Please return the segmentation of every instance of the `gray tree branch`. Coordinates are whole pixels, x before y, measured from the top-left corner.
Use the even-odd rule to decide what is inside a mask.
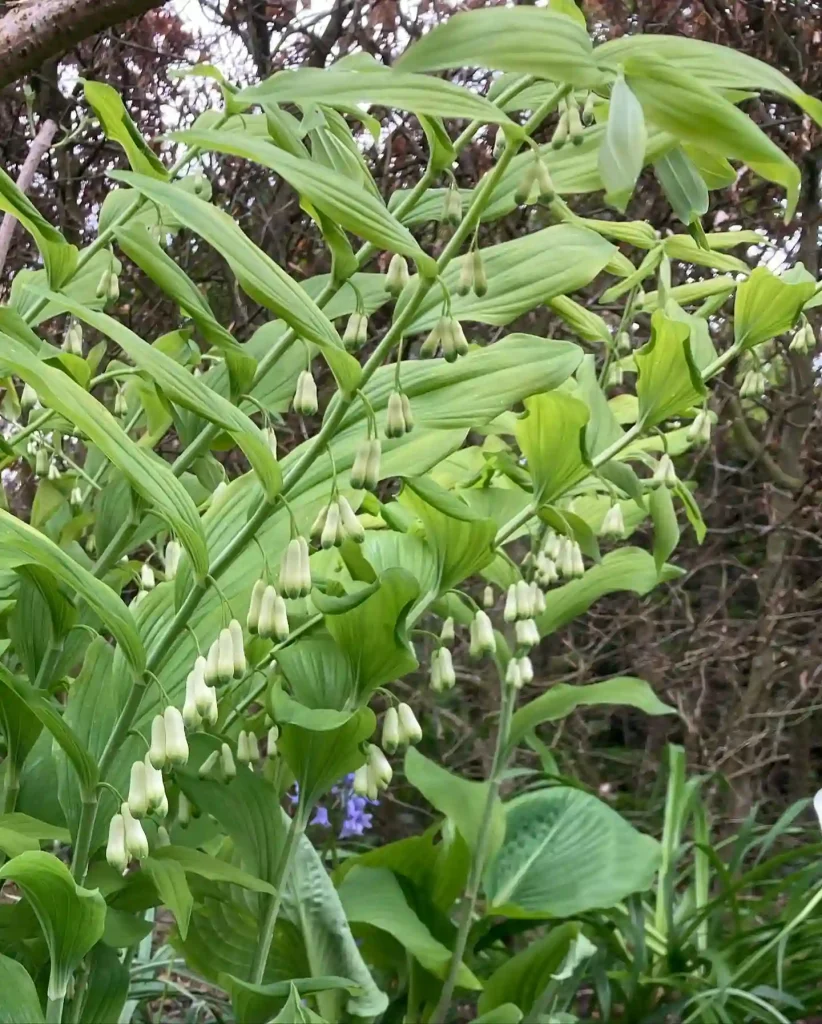
[[[37,167],[44,154],[48,151],[57,129],[57,123],[52,120],[46,120],[41,125],[32,143],[17,179],[17,187],[25,194],[31,185]],[[10,213],[6,213],[0,225],[0,275],[3,270],[13,237],[17,221]]]

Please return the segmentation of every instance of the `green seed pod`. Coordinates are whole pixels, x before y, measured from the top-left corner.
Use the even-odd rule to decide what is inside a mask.
[[[381,740],[382,745],[389,754],[393,754],[401,743],[398,711],[392,706],[385,710]]]
[[[126,870],[130,859],[126,846],[124,820],[122,814],[118,813],[113,815],[110,821],[106,853],[106,859],[109,865],[122,875]]]
[[[477,247],[472,252],[473,288],[474,294],[478,297],[482,297],[488,292],[488,282],[481,252]]]
[[[460,270],[456,290],[458,295],[465,296],[469,294],[473,287],[473,262],[470,254],[460,261]]]
[[[567,113],[564,109],[560,114],[559,119],[551,138],[551,145],[554,150],[558,150],[562,148],[568,138],[569,130],[569,123]]]
[[[378,788],[383,789],[387,788],[393,776],[393,771],[389,763],[382,750],[375,744],[370,744],[368,748],[368,765],[377,781]]]
[[[232,640],[232,644],[234,667],[234,678],[240,678],[245,675],[247,668],[244,647],[244,640],[242,628],[238,620],[232,619],[229,624],[228,629]]]
[[[210,687],[216,686],[219,681],[219,637],[210,645],[206,661],[205,678],[206,684]]]
[[[405,392],[401,392],[400,398],[404,421],[404,433],[409,433],[413,430],[415,423],[410,400]]]
[[[333,501],[329,503],[326,512],[326,519],[321,536],[321,547],[326,550],[338,545],[339,541],[340,525],[340,511],[338,501]]]
[[[449,689],[453,687],[456,681],[451,652],[447,647],[443,646],[439,648],[440,673],[441,681],[444,688]]]
[[[256,634],[258,630],[262,600],[266,585],[265,581],[261,578],[256,581],[252,590],[249,608],[247,616],[247,628],[250,634]]]
[[[381,457],[381,443],[379,438],[373,438],[370,443],[370,447],[365,485],[368,490],[373,492],[377,490],[380,479]]]
[[[493,654],[496,650],[496,640],[491,620],[485,611],[480,610],[476,612],[473,623],[475,630],[476,643],[480,654]]]
[[[356,452],[349,478],[350,487],[359,490],[366,488],[367,475],[369,458],[371,451],[371,443],[370,439],[364,439],[359,445]]]
[[[137,860],[141,860],[148,856],[149,850],[147,838],[140,822],[133,817],[127,802],[123,802],[120,811],[122,816],[125,836],[125,846],[128,853]]]
[[[523,684],[528,684],[532,682],[534,678],[534,672],[532,663],[530,658],[526,655],[518,659],[518,663],[520,678]]]
[[[365,538],[365,532],[363,527],[353,510],[348,500],[344,496],[339,495],[338,502],[341,524],[347,538],[352,540],[357,543],[362,543]]]
[[[512,623],[516,621],[518,617],[517,588],[515,584],[511,584],[507,591],[503,614],[503,620],[507,623]]]
[[[149,760],[154,767],[161,770],[165,765],[167,761],[167,739],[164,719],[162,715],[158,714],[153,718],[151,726],[151,741],[148,753]]]
[[[275,757],[277,754],[277,742],[279,735],[279,731],[277,725],[272,725],[269,729],[267,735],[267,757]]]
[[[164,826],[160,825],[157,829],[156,840],[157,849],[171,845],[171,840],[168,831]]]
[[[584,104],[581,116],[583,124],[587,126],[593,124],[594,120],[594,110],[597,97],[593,91],[590,91],[587,95]]]
[[[153,589],[155,585],[155,576],[152,568],[148,563],[144,563],[141,568],[140,577],[140,581],[142,589],[149,591]]]
[[[399,703],[397,710],[399,723],[400,737],[400,745],[415,745],[421,741],[423,735],[421,727],[410,706],[406,703]]]
[[[120,291],[118,279],[115,273],[111,272],[109,276],[106,298],[108,302],[114,302],[119,298]]]
[[[234,647],[232,635],[228,628],[222,628],[218,637],[218,657],[217,661],[218,679],[219,683],[224,684],[230,681],[234,675]]]
[[[177,821],[181,828],[186,829],[190,822],[192,815],[192,810],[190,802],[183,792],[180,792],[178,802]]]
[[[127,803],[131,814],[138,819],[144,817],[148,809],[148,799],[146,789],[146,781],[145,766],[143,761],[136,761],[131,765],[130,782]]]
[[[487,610],[493,608],[496,602],[494,590],[492,585],[488,584],[484,589],[483,594],[483,607]]]
[[[157,809],[162,807],[166,801],[166,797],[162,771],[153,766],[147,753],[143,761],[145,774],[145,785],[149,811],[153,812]]]
[[[514,194],[514,199],[517,206],[528,203],[531,195],[532,189],[536,183],[537,172],[535,163],[529,163],[524,170],[521,177]]]
[[[163,717],[166,740],[166,755],[169,762],[178,765],[183,765],[187,762],[189,753],[182,716],[180,712],[176,707],[169,705],[164,710]]]
[[[538,158],[534,170],[534,178],[540,198],[547,202],[551,202],[555,197],[555,188],[548,168],[544,162]]]
[[[386,412],[385,433],[387,438],[398,438],[403,436],[406,431],[403,410],[402,396],[399,391],[394,390],[391,393],[388,400]]]
[[[394,254],[390,261],[385,283],[386,289],[389,293],[396,298],[403,290],[407,284],[410,278],[407,262],[403,256],[399,254]]]
[[[441,317],[429,333],[423,342],[420,348],[420,357],[426,358],[435,356],[440,345],[443,339],[442,327],[446,317]]]
[[[35,476],[42,479],[48,475],[50,463],[50,457],[48,451],[44,448],[39,448],[36,453],[35,458]]]
[[[201,779],[205,779],[210,777],[217,762],[220,755],[219,751],[214,750],[205,759],[198,770],[198,777]]]
[[[318,410],[318,403],[317,388],[312,373],[308,370],[303,370],[298,377],[292,407],[297,414],[303,416],[310,416],[316,414]]]
[[[231,748],[227,743],[223,742],[220,749],[221,770],[225,781],[228,782],[236,776],[236,766]]]
[[[440,634],[440,640],[442,644],[449,645],[455,641],[455,623],[453,617],[448,616],[443,622]]]
[[[506,671],[505,682],[516,690],[521,689],[523,682],[520,670],[519,661],[515,658],[511,658],[508,663]]]

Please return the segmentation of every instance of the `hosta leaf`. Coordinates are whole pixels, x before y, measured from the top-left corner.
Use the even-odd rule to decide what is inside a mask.
[[[235,100],[245,105],[276,103],[317,103],[340,108],[367,103],[436,117],[473,119],[488,123],[510,123],[509,118],[497,107],[486,99],[456,85],[436,78],[383,67],[376,62],[366,70],[358,71],[333,67],[326,69],[304,68],[293,71],[281,71],[259,84],[240,91]]]
[[[238,133],[186,131],[172,134],[174,138],[186,144],[235,155],[269,167],[291,184],[296,190],[345,229],[381,248],[411,257],[427,277],[436,274],[436,262],[422,250],[409,231],[392,216],[380,199],[340,174],[313,161],[300,159],[250,135]]]
[[[581,790],[557,786],[521,796],[507,804],[505,838],[502,846],[486,871],[484,885],[491,913],[523,918],[552,916],[568,917],[597,908],[607,908],[650,886],[659,863],[660,847],[656,840],[639,832],[607,805]]]
[[[67,867],[56,856],[37,851],[24,853],[8,862],[0,871],[0,879],[10,879],[20,888],[37,916],[49,949],[50,967],[48,994],[50,999],[57,999],[65,995],[73,971],[102,936],[106,910],[105,902],[99,891],[82,888],[75,883]]]
[[[0,1005],[0,1024],[43,1024],[44,1018],[34,982],[22,964],[0,953],[0,991],[3,995]]]
[[[146,501],[149,507],[166,520],[188,552],[198,576],[204,576],[209,568],[200,521],[195,505],[166,462],[133,442],[106,408],[63,373],[33,357],[25,348],[6,335],[0,334],[3,345],[0,362],[33,386],[42,402],[76,425],[127,478],[133,487]]]
[[[521,450],[525,456],[533,483],[535,504],[542,504],[563,493],[588,474],[587,456],[584,448],[586,427],[590,416],[588,408],[582,401],[563,392],[555,391],[533,397],[525,401],[526,414],[517,422],[516,435]]]
[[[58,288],[72,276],[77,262],[78,252],[76,247],[68,243],[60,232],[55,228],[42,216],[9,176],[0,167],[0,209],[14,217],[33,238],[42,256],[49,282],[52,287]]]
[[[651,427],[674,415],[683,413],[702,400],[705,390],[701,375],[694,363],[690,347],[690,331],[687,325],[669,318],[660,309],[652,315],[650,341],[634,355],[638,373],[637,390],[640,420],[645,427]]]
[[[620,72],[612,88],[606,131],[599,156],[599,172],[606,189],[606,199],[620,211],[624,211],[643,166],[646,148],[647,136],[642,107]]]
[[[595,84],[602,77],[595,64],[590,40],[584,28],[568,17],[535,7],[497,8],[479,9],[453,16],[412,45],[396,63],[402,71],[433,71],[474,66],[509,72],[523,72],[583,87]]]
[[[112,87],[104,83],[81,80],[83,84],[84,96],[100,122],[106,137],[118,143],[123,149],[133,170],[165,180],[168,176],[162,163],[149,147],[128,113],[118,92]]]
[[[748,349],[791,329],[795,324],[804,305],[813,294],[816,286],[812,276],[800,265],[788,274],[778,277],[764,266],[756,268],[747,280],[738,286],[734,305],[734,329],[735,343],[743,349]]]
[[[634,707],[650,715],[676,714],[676,709],[660,701],[646,681],[634,677],[620,676],[603,682],[584,685],[555,684],[551,689],[518,709],[513,716],[509,738],[511,748],[515,747],[525,735],[542,723],[564,718],[577,708],[598,705],[614,705]]]
[[[224,429],[244,452],[260,479],[268,499],[273,500],[281,490],[282,476],[279,467],[261,430],[233,404],[211,390],[154,345],[149,345],[123,324],[104,313],[95,313],[66,298],[63,302],[64,307],[76,316],[116,342],[139,369],[143,370],[169,399]],[[59,301],[59,296],[51,294],[49,298],[55,302]]]
[[[112,176],[129,184],[154,201],[171,209],[185,227],[200,235],[227,260],[243,289],[256,301],[275,312],[304,339],[317,345],[344,391],[351,392],[355,390],[360,378],[360,364],[345,350],[332,324],[306,293],[268,256],[251,241],[228,214],[205,202],[166,183],[128,172],[113,172]]]
[[[0,509],[0,536],[8,545],[0,556],[0,565],[7,567],[30,565],[40,566],[68,588],[70,592],[80,595],[97,614],[123,649],[135,673],[140,673],[145,666],[145,652],[129,610],[111,589],[91,574],[47,537],[9,513]]]

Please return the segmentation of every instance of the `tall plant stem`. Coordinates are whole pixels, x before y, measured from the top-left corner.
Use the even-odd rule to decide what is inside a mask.
[[[62,1018],[62,1014],[65,997],[61,996],[56,998],[49,998],[47,1002],[46,1014],[45,1019],[47,1024],[60,1024]]]
[[[277,890],[276,895],[270,897],[258,939],[251,968],[251,982],[255,984],[262,983],[278,917],[282,904],[285,888],[295,856],[298,842],[305,826],[305,814],[299,806],[291,821],[273,882]]]

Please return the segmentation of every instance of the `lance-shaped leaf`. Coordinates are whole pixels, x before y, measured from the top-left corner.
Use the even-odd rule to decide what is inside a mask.
[[[99,940],[103,934],[106,911],[105,901],[98,890],[89,890],[77,885],[66,866],[53,855],[38,851],[30,851],[22,854],[8,862],[0,871],[0,878],[12,880],[22,890],[38,919],[49,950],[50,964],[48,995],[51,1000],[65,996],[72,973],[84,957]]]
[[[197,510],[191,498],[166,462],[133,442],[106,408],[65,374],[36,358],[23,346],[7,335],[0,334],[3,346],[0,356],[0,365],[7,367],[33,387],[43,403],[74,423],[126,477],[132,486],[146,501],[149,507],[168,523],[188,552],[197,575],[204,576],[208,570],[208,556]]]
[[[137,367],[145,372],[169,400],[219,426],[228,433],[245,453],[258,476],[269,500],[273,500],[279,492],[282,484],[281,471],[262,432],[251,419],[230,402],[206,386],[158,348],[145,342],[123,324],[104,313],[96,313],[69,299],[61,299],[64,308],[117,343]],[[58,303],[62,297],[52,293],[48,295],[51,302]]]
[[[0,954],[0,990],[3,994],[3,1004],[0,1008],[0,1024],[43,1024],[44,1018],[34,982],[23,965],[7,956]]]
[[[586,30],[570,18],[544,9],[527,6],[484,8],[453,16],[413,44],[397,62],[397,67],[404,71],[434,71],[474,66],[509,72],[522,72],[582,87],[595,84],[602,77],[594,61],[591,43]]]
[[[619,210],[624,211],[643,166],[647,141],[647,134],[641,105],[620,72],[612,88],[606,131],[599,155],[599,172],[605,187],[607,200]]]
[[[62,234],[45,219],[1,167],[0,170],[0,209],[14,217],[33,238],[42,256],[50,284],[57,289],[73,275],[77,261],[77,248],[66,241]]]
[[[118,276],[122,266],[109,249],[101,249],[85,260],[86,250],[81,250],[80,257],[84,259],[84,263],[61,288],[61,292],[93,309],[103,309],[108,300],[105,296],[98,297],[96,293],[102,277],[108,270]],[[35,291],[50,286],[46,270],[21,270],[15,275],[11,288],[10,305],[33,327],[55,316],[60,311],[49,304],[42,304],[41,294]]]
[[[186,131],[171,134],[173,138],[186,144],[242,157],[270,168],[291,184],[296,190],[345,229],[383,249],[411,257],[422,273],[430,277],[436,273],[436,261],[424,253],[409,231],[392,216],[380,199],[343,175],[312,160],[302,160],[249,134],[237,131],[229,132]]]
[[[677,217],[686,225],[698,219],[707,212],[709,203],[708,188],[698,169],[682,147],[677,147],[661,157],[654,165],[654,171]]]
[[[165,180],[168,176],[163,164],[150,148],[127,111],[117,91],[107,84],[82,80],[85,98],[100,122],[106,137],[118,143],[123,149],[131,166],[135,171],[146,174]]]
[[[705,386],[691,354],[689,325],[671,319],[658,309],[652,316],[650,341],[634,354],[638,372],[637,391],[639,402],[639,418],[645,427],[651,427],[674,415],[683,413],[701,400],[705,392]]]
[[[585,430],[590,416],[588,408],[582,401],[563,392],[555,391],[535,396],[525,401],[526,414],[517,422],[516,431],[517,441],[526,458],[533,483],[535,504],[542,504],[563,493],[589,473],[585,448]]]
[[[791,329],[794,325],[804,305],[813,294],[816,286],[813,278],[800,263],[785,275],[778,277],[765,266],[757,267],[746,281],[738,286],[734,305],[734,327],[735,343],[743,349],[748,349]]]
[[[239,394],[247,390],[256,369],[256,361],[218,321],[200,290],[178,265],[152,237],[143,225],[135,224],[115,230],[115,235],[121,249],[192,319],[208,342],[214,346],[225,357],[235,392]]]
[[[488,100],[454,84],[432,77],[387,68],[374,63],[370,68],[358,71],[333,67],[326,69],[304,68],[292,71],[281,71],[259,84],[240,91],[234,99],[245,106],[272,103],[317,103],[338,108],[367,103],[435,117],[472,119],[488,123],[511,124],[509,117]]]
[[[156,202],[169,208],[185,227],[201,236],[227,260],[243,289],[254,299],[277,314],[305,340],[317,345],[344,391],[350,393],[356,389],[361,374],[360,365],[344,348],[332,324],[310,297],[268,256],[251,241],[229,215],[209,204],[164,182],[128,172],[112,172],[112,176],[129,184]]]

